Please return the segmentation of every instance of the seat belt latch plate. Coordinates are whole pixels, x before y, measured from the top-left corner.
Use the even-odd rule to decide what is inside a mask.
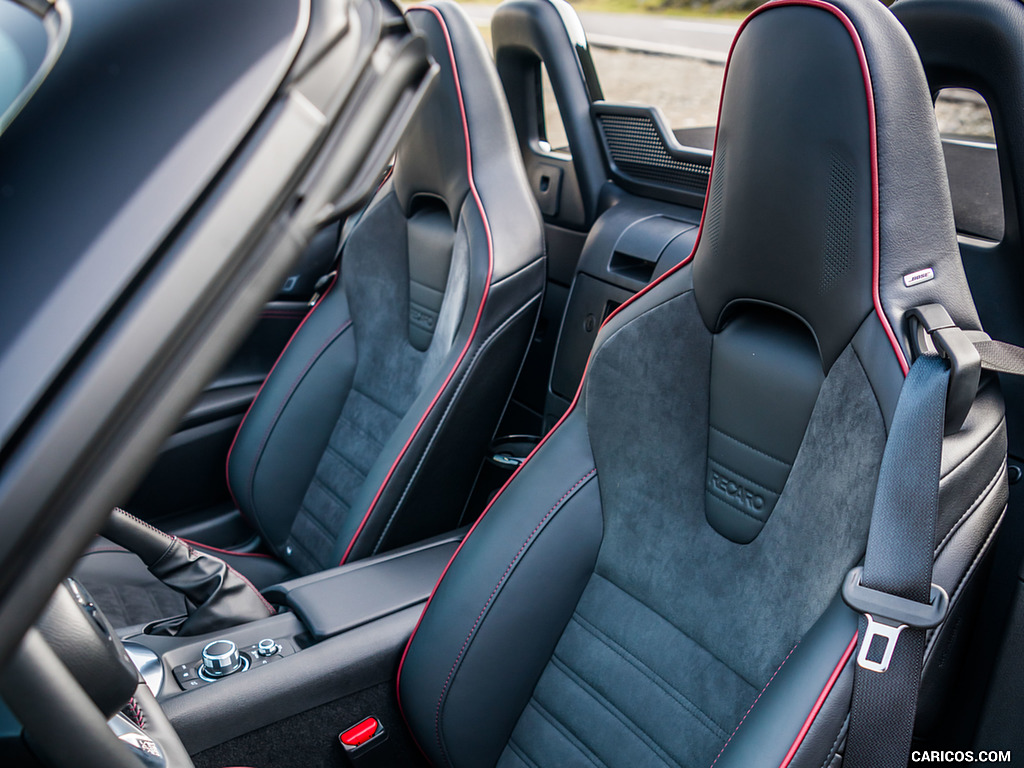
[[[906,624],[894,626],[875,620],[871,614],[865,614],[868,623],[866,633],[857,656],[857,664],[864,669],[876,672],[883,673],[887,671],[900,634],[907,626]],[[880,661],[874,661],[868,658],[869,653],[875,637],[885,638],[885,646]]]

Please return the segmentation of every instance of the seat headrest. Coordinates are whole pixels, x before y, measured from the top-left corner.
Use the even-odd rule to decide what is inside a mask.
[[[486,130],[487,113],[501,116],[493,88],[474,88],[472,94],[463,93],[473,78],[487,78],[493,64],[470,21],[456,6],[443,2],[411,7],[407,15],[410,26],[427,38],[429,49],[439,68],[438,76],[407,127],[396,151],[394,186],[399,202],[407,214],[412,212],[419,197],[426,196],[441,200],[455,220],[469,191],[467,155],[480,155],[484,150],[479,145]],[[503,93],[498,85],[497,94]]]
[[[420,104],[397,147],[390,187],[406,216],[411,217],[425,198],[432,208],[440,201],[449,213],[454,229],[463,228],[472,251],[487,254],[489,258],[471,262],[487,273],[478,276],[494,285],[544,256],[543,222],[529,183],[504,92],[488,49],[475,25],[460,7],[449,0],[439,0],[407,9],[406,17],[411,29],[424,36],[438,69],[432,88]]]
[[[910,351],[904,320],[905,311],[922,304],[941,302],[964,329],[980,327],[960,262],[942,153],[930,96],[915,49],[900,24],[878,0],[778,0],[755,11],[739,29],[727,66],[709,193],[693,268],[695,293],[703,319],[712,332],[720,330],[736,308],[746,303],[770,304],[798,316],[814,333],[826,373],[867,317],[874,312],[885,333],[877,336],[890,346],[889,356],[906,372]]]

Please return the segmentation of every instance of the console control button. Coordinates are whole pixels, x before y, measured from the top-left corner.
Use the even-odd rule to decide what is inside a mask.
[[[280,649],[276,641],[270,638],[266,638],[259,641],[257,648],[258,655],[262,657],[274,656]]]
[[[198,667],[202,665],[193,663],[192,665],[184,664],[180,665],[174,668],[173,672],[175,678],[183,690],[189,690],[207,685],[209,681],[205,680],[198,675]]]
[[[235,643],[229,640],[216,640],[203,647],[202,656],[203,665],[201,671],[214,678],[224,677],[238,671],[242,668],[243,662]]]
[[[247,670],[273,663],[298,651],[290,639],[284,638],[277,641],[267,638],[262,641],[240,647],[234,646],[238,661],[234,671],[218,674],[217,665],[223,664],[225,660],[216,658],[208,660],[207,656],[223,656],[225,651],[229,650],[226,645],[221,648],[220,643],[235,645],[230,641],[217,641],[206,646],[202,658],[173,668],[173,675],[182,690],[188,690],[216,682],[234,674],[239,674]],[[267,654],[273,642],[273,651]]]

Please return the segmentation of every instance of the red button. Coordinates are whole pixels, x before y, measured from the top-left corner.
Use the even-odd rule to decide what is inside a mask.
[[[342,743],[348,746],[359,746],[367,742],[376,734],[379,727],[378,721],[374,717],[369,717],[344,732],[339,736]]]

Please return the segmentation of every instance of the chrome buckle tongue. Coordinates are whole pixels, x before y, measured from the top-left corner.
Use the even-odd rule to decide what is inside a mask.
[[[859,666],[867,670],[883,673],[887,671],[900,633],[909,625],[903,624],[893,626],[874,619],[872,614],[865,614],[867,621],[867,629],[857,657],[857,662]],[[880,661],[874,661],[868,658],[875,637],[885,638],[885,645]]]

